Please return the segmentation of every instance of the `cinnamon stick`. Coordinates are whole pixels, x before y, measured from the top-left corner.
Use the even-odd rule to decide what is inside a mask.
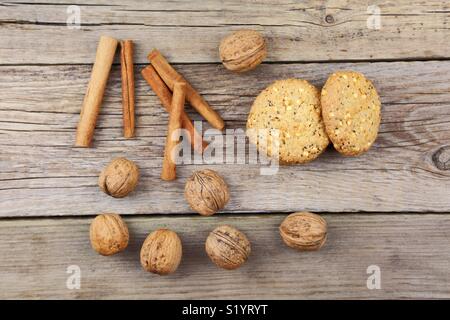
[[[75,145],[81,147],[89,147],[91,144],[96,124],[108,78],[113,61],[118,42],[116,39],[105,36],[101,36],[97,49],[95,62],[93,67],[89,84],[87,89],[82,108],[78,125]]]
[[[133,42],[130,40],[121,41],[121,65],[122,87],[123,120],[123,133],[125,138],[130,138],[134,137],[135,133],[135,89],[134,78],[133,49]]]
[[[224,128],[224,121],[217,112],[212,109],[209,105],[195,89],[173,68],[158,50],[154,49],[148,56],[150,62],[160,76],[171,90],[173,91],[174,83],[178,81],[185,82],[186,84],[186,98],[195,109],[215,128],[221,130]]]
[[[161,178],[167,181],[176,179],[176,165],[174,159],[173,151],[179,140],[173,137],[174,133],[181,128],[181,114],[183,113],[185,100],[186,86],[185,82],[175,82],[173,88],[173,96],[171,106],[171,110],[169,119],[167,136],[166,141],[163,164],[162,169]]]
[[[150,65],[141,70],[142,76],[147,82],[158,97],[166,110],[170,113],[172,109],[171,105],[172,101],[172,94],[166,85],[155,70],[151,65]],[[189,139],[192,146],[194,150],[200,154],[202,154],[204,150],[209,144],[203,140],[201,134],[198,133],[188,115],[183,110],[181,117],[182,127],[187,130]]]

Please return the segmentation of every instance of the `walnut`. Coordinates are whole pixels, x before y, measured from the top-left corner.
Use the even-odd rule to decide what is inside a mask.
[[[252,30],[240,30],[224,38],[221,42],[219,50],[222,63],[227,69],[236,72],[244,72],[253,69],[260,64],[267,55],[266,42],[262,35],[256,31]]]
[[[97,216],[92,222],[90,228],[90,240],[93,249],[102,255],[109,256],[124,250],[127,246],[129,241],[129,232],[126,224],[118,214],[112,213],[105,213]]]
[[[139,170],[134,162],[125,158],[116,158],[109,163],[103,170],[100,175],[98,183],[102,191],[111,196],[117,198],[121,198],[126,196],[136,188],[139,178]]]
[[[142,267],[147,271],[161,275],[166,275],[175,272],[180,263],[182,255],[182,244],[180,239],[176,233],[167,229],[158,229],[150,234],[145,240],[140,251],[140,259]]]
[[[321,248],[325,242],[327,237],[327,223],[323,218],[315,214],[307,212],[298,212],[290,215],[282,222],[279,228],[280,234],[283,240],[288,246],[299,250],[306,251],[317,250]]]
[[[234,227],[226,225],[218,227],[211,232],[206,240],[205,247],[207,253],[211,260],[219,267],[230,270],[240,267],[249,257],[251,250],[251,246],[249,241],[245,235]]]
[[[226,183],[219,174],[212,170],[206,169],[207,170],[196,171],[187,181],[185,187],[185,197],[191,208],[200,214],[200,215],[209,216],[224,208],[229,200],[229,191]]]

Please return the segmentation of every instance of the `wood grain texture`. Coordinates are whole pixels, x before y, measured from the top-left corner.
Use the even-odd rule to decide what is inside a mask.
[[[115,210],[122,214],[181,213],[189,212],[189,207],[183,197],[184,182],[194,169],[213,168],[225,177],[230,187],[231,197],[226,212],[287,212],[305,210],[318,212],[367,211],[372,212],[449,211],[450,158],[450,62],[432,61],[427,62],[406,62],[333,64],[294,64],[263,65],[253,72],[238,77],[221,70],[222,66],[212,65],[177,65],[179,70],[225,119],[227,128],[244,130],[247,114],[256,95],[275,79],[293,77],[308,79],[320,87],[332,71],[339,69],[352,69],[362,72],[374,82],[380,94],[383,105],[381,130],[374,147],[365,155],[354,158],[347,158],[330,149],[311,164],[281,167],[276,175],[266,176],[260,175],[260,165],[238,164],[215,165],[211,164],[178,166],[179,179],[171,183],[164,183],[159,179],[168,115],[144,80],[138,75],[136,83],[136,139],[129,140],[122,138],[120,75],[119,66],[114,66],[97,126],[93,149],[88,150],[73,148],[76,125],[91,66],[4,66],[0,68],[0,177],[0,217],[27,216],[91,215],[106,210]],[[97,177],[103,166],[116,156],[125,156],[136,162],[141,170],[141,181],[136,191],[124,199],[112,199],[98,190]],[[188,108],[193,118],[200,118]]]
[[[285,215],[250,215],[242,220],[242,216],[186,217],[125,217],[130,230],[130,244],[126,251],[111,257],[98,256],[91,248],[89,242],[89,224],[93,218],[4,220],[0,221],[0,281],[1,285],[0,298],[36,299],[40,298],[127,299],[245,299],[394,298],[450,298],[448,263],[450,257],[447,234],[450,230],[450,217],[446,215],[382,215],[351,214],[347,215],[324,215],[329,225],[329,238],[321,251],[304,253],[296,251],[284,245],[278,233],[278,227]],[[183,257],[180,267],[173,275],[162,277],[144,272],[139,263],[139,250],[147,234],[159,227],[166,227],[178,232],[183,244]],[[252,253],[244,266],[234,271],[219,270],[208,258],[204,250],[204,242],[209,232],[217,226],[224,223],[233,225],[245,233],[252,244]],[[70,264],[81,267],[81,290],[67,290],[66,283],[69,274],[65,272]],[[381,290],[367,290],[366,281],[369,276],[366,272],[369,265],[378,265],[381,270]]]
[[[450,3],[439,0],[399,0],[395,1],[379,0],[369,2],[380,9],[381,26],[379,30],[368,28],[367,20],[372,18],[374,11],[369,8],[366,1],[350,0],[309,0],[305,1],[275,0],[244,1],[240,0],[184,1],[145,1],[135,0],[124,2],[119,0],[103,1],[85,1],[78,5],[81,13],[81,29],[69,29],[66,21],[74,21],[67,11],[70,4],[63,0],[35,1],[0,1],[0,37],[1,41],[0,64],[60,64],[93,63],[95,47],[101,34],[121,39],[133,39],[136,43],[136,62],[146,63],[146,55],[154,47],[158,48],[173,62],[219,62],[218,49],[220,40],[232,31],[244,28],[251,28],[262,32],[268,40],[268,61],[285,61],[349,60],[450,58],[450,52],[446,40],[450,37],[449,20]]]
[[[366,27],[372,13],[365,1],[349,0],[256,0],[201,0],[107,1],[85,0],[77,5],[81,12],[81,29],[69,29],[67,25],[69,2],[61,0],[0,1],[0,200],[0,298],[167,299],[229,298],[233,299],[364,298],[450,298],[448,263],[449,259],[448,240],[450,216],[442,213],[450,212],[450,70],[448,39],[450,35],[450,3],[438,0],[377,0],[370,3],[380,8],[381,30]],[[276,79],[291,77],[305,78],[320,87],[332,71],[339,69],[352,69],[362,72],[375,82],[383,103],[381,132],[373,148],[359,158],[344,158],[331,149],[309,165],[284,167],[274,176],[260,176],[260,166],[232,163],[226,164],[178,165],[178,181],[166,183],[159,180],[168,115],[139,73],[147,60],[146,56],[153,47],[157,47],[224,118],[228,129],[243,129],[250,106],[258,93]],[[93,149],[74,149],[75,130],[100,35],[135,40],[136,84],[136,139],[129,140],[122,138],[122,114],[119,59],[115,61],[95,135]],[[183,197],[184,183],[192,170],[212,168],[225,177],[230,187],[231,200],[225,211],[241,215],[218,215],[208,218],[186,215],[190,210]],[[221,39],[231,32],[243,28],[251,28],[262,32],[268,41],[268,56],[265,63],[252,72],[237,76],[225,70],[219,62],[218,46]],[[271,214],[301,210],[344,213],[323,215],[329,224],[329,238],[320,252],[299,253],[283,245],[277,229],[286,214]],[[178,271],[173,276],[161,277],[143,272],[139,262],[139,249],[147,234],[159,227],[171,228],[179,233],[184,245],[184,258]],[[242,268],[232,272],[218,269],[209,260],[204,250],[204,242],[210,230],[224,223],[232,224],[246,233],[253,245],[251,258]],[[112,211],[123,214],[130,228],[131,240],[128,250],[114,257],[100,257],[89,246],[89,225],[93,214]],[[142,175],[138,189],[126,199],[112,199],[98,190],[97,181],[101,169],[115,156],[127,156],[139,165]],[[66,285],[69,265],[79,265],[82,273],[81,290],[67,290]],[[381,290],[367,290],[367,270],[371,264],[381,267]],[[315,62],[368,61],[357,63],[310,63]],[[195,121],[201,118],[189,108],[188,113]],[[23,219],[19,217],[42,217],[38,219]],[[407,62],[401,60],[432,60]]]

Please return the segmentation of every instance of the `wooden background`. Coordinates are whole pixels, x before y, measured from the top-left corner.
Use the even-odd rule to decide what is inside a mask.
[[[439,0],[357,1],[218,0],[210,1],[83,1],[81,5],[81,26],[80,30],[67,28],[67,1],[0,1],[0,298],[275,298],[450,298],[450,242],[450,99],[450,4]],[[225,119],[227,129],[244,128],[247,115],[254,97],[274,80],[289,77],[305,78],[320,87],[331,72],[340,68],[361,71],[374,81],[383,102],[382,123],[378,140],[369,152],[357,158],[344,158],[331,149],[314,162],[306,165],[283,167],[274,176],[261,176],[258,165],[186,165],[178,168],[178,181],[167,183],[159,179],[168,117],[139,73],[146,63],[146,54],[154,47],[158,48]],[[75,129],[100,35],[134,39],[136,47],[137,138],[132,140],[122,138],[120,65],[114,64],[91,150],[74,148]],[[240,28],[251,28],[262,32],[268,41],[269,58],[254,71],[239,76],[226,71],[218,60],[218,46],[222,37]],[[200,168],[212,168],[225,176],[231,190],[231,200],[224,212],[209,218],[199,217],[190,210],[183,197],[184,182],[193,171]],[[168,227],[178,232],[183,240],[184,258],[178,271],[171,276],[161,277],[143,272],[139,263],[139,249],[146,235],[157,227]],[[306,209],[322,214],[329,224],[329,240],[320,252],[299,253],[283,245],[276,230],[286,214]],[[253,252],[247,264],[236,271],[219,270],[209,261],[203,248],[208,232],[221,223],[232,224],[246,232],[253,245]],[[130,227],[131,241],[129,250],[112,257],[101,257],[90,250],[88,225],[97,213],[110,211],[123,214]],[[103,166],[116,156],[125,156],[135,161],[141,169],[141,181],[136,191],[125,199],[112,199],[99,191],[96,179]],[[81,290],[66,289],[67,268],[77,264],[82,271]],[[368,290],[366,268],[375,264],[381,268],[381,290]],[[368,4],[380,7],[381,30],[367,28]]]

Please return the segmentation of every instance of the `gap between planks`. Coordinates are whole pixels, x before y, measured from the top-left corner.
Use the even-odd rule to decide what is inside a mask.
[[[400,211],[380,212],[358,211],[353,211],[351,212],[315,212],[321,216],[336,216],[341,215],[354,216],[362,216],[367,215],[379,217],[396,215],[419,216],[432,216],[449,215],[450,211],[426,212],[404,212]],[[13,221],[43,221],[47,220],[49,221],[56,220],[60,221],[76,219],[85,220],[92,220],[98,215],[94,214],[93,215],[47,216],[28,216],[6,217],[0,217],[0,222]],[[241,218],[245,219],[249,217],[259,216],[280,217],[284,218],[295,211],[279,211],[261,211],[256,213],[252,211],[240,212],[235,211],[231,212],[218,212],[213,216],[231,219]],[[135,214],[121,215],[127,221],[133,221],[133,219],[175,219],[179,218],[192,219],[197,219],[202,217],[199,214],[190,212],[185,213],[173,212],[174,213],[158,214]]]
[[[269,61],[264,61],[259,65],[293,65],[297,64],[299,65],[316,63],[314,64],[347,63],[345,64],[351,63],[356,64],[373,63],[406,62],[425,62],[446,61],[450,61],[450,57],[408,57],[410,58],[388,59],[387,58],[381,59],[358,59],[314,60],[303,60]],[[94,63],[28,63],[4,64],[0,63],[0,67],[35,67],[58,66],[92,66]],[[175,62],[170,64],[173,66],[191,66],[214,65],[221,66],[222,62]],[[141,62],[133,64],[136,67],[143,68],[151,63]],[[120,66],[120,62],[115,61],[111,66]]]

